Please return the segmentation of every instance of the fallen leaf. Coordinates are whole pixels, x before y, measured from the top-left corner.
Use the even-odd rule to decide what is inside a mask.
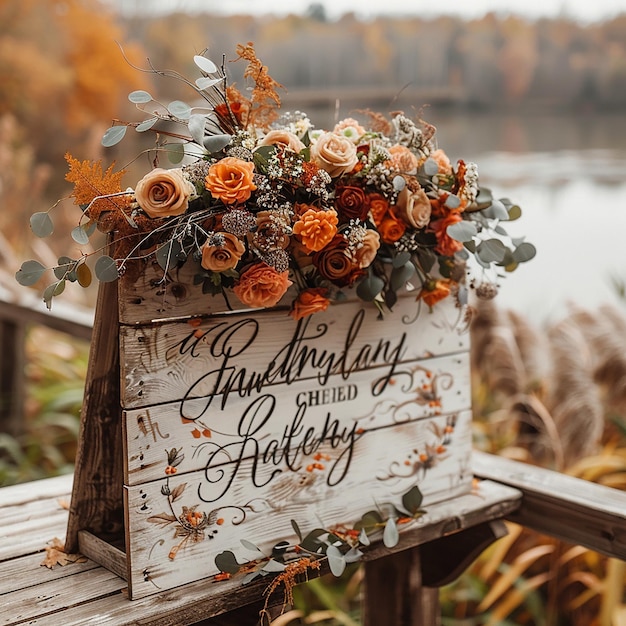
[[[82,563],[87,561],[87,558],[80,554],[70,554],[64,552],[64,545],[62,541],[56,537],[45,547],[46,557],[39,565],[52,569],[56,565],[63,566],[74,563]]]

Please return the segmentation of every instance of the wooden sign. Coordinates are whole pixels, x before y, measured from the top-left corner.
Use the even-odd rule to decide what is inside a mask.
[[[117,439],[115,416],[98,417],[94,426],[85,415],[82,454],[77,469],[68,536],[71,543],[76,528],[86,528],[101,536],[105,530],[100,518],[114,519],[116,491],[107,484],[97,493],[114,504],[93,504],[97,494],[86,494],[106,471],[116,475],[117,453],[122,459],[125,555],[105,554],[104,561],[121,561],[133,599],[219,574],[215,556],[229,550],[242,562],[250,558],[250,544],[269,554],[279,541],[296,541],[293,521],[302,529],[350,527],[368,511],[389,503],[400,506],[402,495],[417,485],[424,496],[423,507],[470,492],[471,416],[469,334],[464,310],[445,300],[430,311],[408,295],[380,320],[376,306],[355,301],[331,305],[328,310],[295,322],[285,309],[224,311],[219,298],[175,290],[175,281],[164,290],[144,277],[146,284],[120,287],[116,324],[109,324],[98,336],[114,331],[119,339],[119,360],[109,359],[118,377],[123,449],[112,453],[100,439]]]
[[[404,298],[381,322],[376,307],[354,302],[333,306],[327,311],[295,322],[284,310],[234,312],[120,327],[122,401],[126,460],[125,469],[129,583],[133,599],[219,573],[214,555],[230,549],[244,561],[247,557],[241,538],[269,552],[277,542],[295,540],[291,519],[302,528],[351,524],[379,503],[397,500],[413,485],[419,485],[426,503],[453,497],[470,490],[469,460],[471,419],[468,344],[461,310],[448,306],[419,311],[414,298]]]

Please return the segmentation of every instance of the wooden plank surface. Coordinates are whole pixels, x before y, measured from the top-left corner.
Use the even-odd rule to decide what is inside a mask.
[[[477,476],[495,480],[520,490],[523,494],[522,506],[508,517],[512,521],[573,544],[578,544],[607,555],[626,559],[626,492],[610,488],[556,472],[480,452],[474,452],[472,466]]]
[[[83,626],[87,623],[102,626],[127,626],[139,624],[146,626],[184,626],[202,621],[212,615],[221,615],[237,606],[258,601],[267,586],[267,579],[243,587],[239,578],[224,582],[201,581],[131,602],[124,591],[127,583],[92,563],[67,565],[49,570],[39,565],[44,553],[33,553],[0,562],[0,606],[3,626]],[[519,503],[519,491],[486,481],[480,484],[476,492],[445,503],[429,506],[425,517],[412,527],[402,531],[400,543],[390,550],[379,544],[374,545],[366,552],[364,560],[376,559],[469,527],[509,514]],[[57,535],[62,526],[56,523],[51,527],[42,526],[32,531],[41,551],[51,535]],[[31,487],[32,500],[46,501],[46,481],[38,481],[36,490]],[[65,494],[53,489],[55,499],[69,495],[71,477],[63,477],[67,488]],[[214,626],[237,623],[251,623],[226,616]],[[4,503],[3,489],[0,489],[0,511]],[[0,536],[0,549],[6,543]],[[275,600],[282,601],[279,590]]]

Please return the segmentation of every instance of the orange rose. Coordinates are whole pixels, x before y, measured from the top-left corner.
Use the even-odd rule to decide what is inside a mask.
[[[378,232],[371,229],[367,229],[364,236],[360,247],[358,247],[355,253],[356,262],[361,269],[369,267],[376,257],[376,255],[380,246],[380,236]]]
[[[437,238],[437,244],[434,251],[444,256],[451,256],[463,249],[463,243],[454,239],[447,234],[447,227],[462,220],[462,217],[457,212],[452,212],[441,219],[431,222],[431,226]]]
[[[356,146],[347,138],[331,132],[326,132],[321,134],[311,146],[310,152],[312,161],[322,169],[323,169],[333,178],[338,177],[345,173],[349,172],[354,168],[358,161]]]
[[[450,295],[450,280],[439,279],[441,280],[432,280],[427,282],[423,287],[418,297],[422,299],[427,306],[432,307],[436,304]]]
[[[320,210],[311,207],[302,214],[293,226],[293,233],[298,236],[303,245],[308,251],[317,252],[326,246],[333,238],[337,232],[338,217],[337,213],[334,209]]]
[[[400,193],[397,200],[397,203],[394,208],[396,215],[404,221],[409,226],[416,229],[421,229],[428,225],[431,215],[431,207],[430,200],[421,186],[417,191],[411,191],[407,185]]]
[[[328,308],[330,301],[326,296],[327,290],[323,288],[310,288],[301,292],[293,303],[293,307],[289,314],[292,317],[297,320],[318,312],[324,311]]]
[[[406,224],[401,220],[397,219],[394,213],[390,210],[382,221],[378,226],[381,238],[386,243],[394,243],[400,239],[406,231]]]
[[[412,174],[416,172],[419,165],[419,161],[417,157],[410,149],[405,146],[399,145],[395,145],[388,149],[391,157],[386,163],[389,167],[402,173],[408,174]]]
[[[245,251],[245,246],[237,237],[230,233],[224,232],[220,232],[209,237],[202,248],[202,255],[201,266],[205,269],[215,272],[221,272],[226,271],[235,267],[241,258]]]
[[[156,168],[144,176],[136,185],[135,196],[138,204],[147,215],[152,218],[160,218],[181,215],[186,211],[190,195],[195,192],[194,185],[184,177],[181,169],[170,169]]]
[[[371,194],[368,196],[370,213],[375,224],[379,226],[389,210],[389,203],[385,197],[379,194]]]
[[[254,265],[245,271],[241,276],[238,283],[233,289],[235,294],[243,304],[253,308],[263,308],[275,306],[293,283],[288,278],[288,271],[278,272],[270,266],[262,262]]]
[[[285,148],[297,153],[305,149],[305,146],[299,138],[292,132],[285,130],[270,130],[263,138],[258,145],[263,146],[276,145],[274,146]]]
[[[206,187],[212,196],[227,204],[243,203],[249,199],[256,186],[253,181],[254,164],[234,157],[226,157],[210,166],[206,179]]]

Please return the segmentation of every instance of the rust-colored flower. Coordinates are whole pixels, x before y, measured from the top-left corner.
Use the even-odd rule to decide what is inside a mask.
[[[376,255],[380,246],[380,236],[378,232],[371,229],[367,229],[360,244],[355,253],[355,258],[356,262],[361,269],[369,267],[376,257]]]
[[[419,161],[417,157],[410,149],[405,146],[399,145],[395,145],[389,148],[390,160],[386,162],[389,167],[403,174],[413,174],[416,172],[419,165]]]
[[[313,263],[322,277],[341,287],[351,285],[363,272],[350,253],[348,249],[348,242],[341,234],[337,234],[329,244],[321,250],[313,255]]]
[[[317,209],[314,207],[310,207],[302,213],[296,222],[293,227],[293,232],[299,239],[305,248],[311,252],[316,252],[322,249],[333,239],[337,232],[338,217],[337,212],[333,209]],[[299,210],[303,209],[300,205]]]
[[[252,162],[244,161],[235,157],[225,157],[211,166],[206,177],[206,187],[213,197],[219,199],[226,204],[242,203],[248,200],[256,187],[253,181],[254,166]]]
[[[201,266],[205,269],[215,272],[221,272],[226,271],[235,267],[241,258],[245,251],[245,245],[234,235],[227,232],[219,232],[211,235],[202,247],[202,253]]]
[[[270,266],[264,263],[258,263],[253,265],[242,274],[237,284],[233,289],[235,294],[243,304],[255,308],[262,308],[275,306],[280,300],[292,284],[288,277],[288,271],[278,272]]]
[[[136,185],[135,196],[138,204],[147,215],[152,218],[161,218],[181,215],[186,211],[190,195],[195,191],[194,187],[184,176],[181,169],[171,169],[155,168],[143,177]]]
[[[462,220],[461,214],[454,212],[450,212],[445,217],[431,222],[431,226],[437,238],[437,244],[434,251],[444,256],[451,256],[463,249],[463,243],[454,239],[447,234],[447,227]]]
[[[394,210],[395,214],[409,226],[416,229],[421,229],[428,225],[431,215],[431,206],[430,201],[423,188],[419,187],[414,191],[407,186],[399,194]]]
[[[378,227],[385,217],[390,207],[388,200],[380,194],[369,194],[368,198],[369,204],[369,208],[372,219]]]
[[[286,148],[297,153],[305,149],[305,146],[299,138],[292,132],[285,130],[277,130],[270,130],[257,145],[262,146],[266,146],[273,145],[279,147]]]
[[[427,306],[432,307],[436,304],[450,295],[451,289],[450,281],[446,279],[440,279],[438,280],[431,280],[426,282],[423,286],[418,297],[423,300]]]
[[[323,288],[310,288],[300,292],[294,303],[289,315],[296,320],[306,317],[312,314],[326,310],[330,304],[330,300],[326,296],[327,290]]]
[[[400,239],[406,230],[406,226],[405,222],[395,216],[393,210],[389,210],[385,217],[378,226],[381,239],[386,243],[394,243]]]
[[[367,196],[360,187],[352,186],[339,186],[336,188],[335,205],[341,222],[344,223],[354,219],[361,221],[366,219],[369,209]]]
[[[357,151],[354,143],[350,141],[347,137],[341,136],[331,132],[326,132],[321,134],[311,146],[310,152],[312,161],[327,172],[333,178],[338,177],[345,173],[350,172],[358,162]]]

